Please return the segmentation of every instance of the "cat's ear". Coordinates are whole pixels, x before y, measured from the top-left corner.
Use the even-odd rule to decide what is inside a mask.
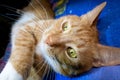
[[[97,19],[101,11],[102,11],[106,4],[106,2],[104,2],[102,3],[96,7],[95,8],[84,15],[83,15],[89,23],[91,26],[96,19]]]
[[[96,48],[96,52],[94,54],[93,65],[94,67],[107,66],[115,65],[120,64],[120,48],[111,47],[102,45],[101,44],[97,44]]]

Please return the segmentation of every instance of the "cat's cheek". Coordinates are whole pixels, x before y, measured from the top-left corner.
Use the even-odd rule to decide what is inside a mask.
[[[10,62],[7,62],[7,63],[5,67],[1,73],[0,74],[0,80],[23,80],[22,75],[21,75],[18,73],[17,72],[14,68]]]

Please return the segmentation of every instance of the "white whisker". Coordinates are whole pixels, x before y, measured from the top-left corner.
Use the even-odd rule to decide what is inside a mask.
[[[36,73],[36,74],[33,75],[32,78],[42,70],[45,66],[46,62],[44,62],[41,67]]]
[[[43,10],[45,12],[45,15],[46,15],[46,19],[48,19],[48,14],[45,8],[44,8],[44,6],[41,4],[41,2],[39,2],[38,0],[36,0]],[[45,24],[46,26],[43,27],[44,30],[47,28],[47,25]],[[43,17],[41,16],[41,17]],[[42,18],[43,19],[43,18]]]
[[[40,61],[34,68],[37,68],[40,64],[44,63],[44,60]]]
[[[41,14],[38,12],[38,9],[37,11],[35,6],[33,6],[33,4],[31,2],[29,3],[34,10],[36,10],[37,14]],[[36,18],[39,20],[40,20],[37,16]],[[41,18],[43,17],[40,15],[38,15],[42,17]]]
[[[36,0],[41,7],[44,12],[45,12],[46,18],[47,20],[48,18],[48,14],[46,10],[40,1]],[[45,30],[47,27],[46,23],[44,27],[41,27]]]
[[[48,14],[46,10],[42,4],[37,0],[36,0],[41,7],[44,11],[46,15],[46,19],[48,19]]]
[[[8,16],[1,14],[0,15],[1,16],[7,18],[11,20],[16,21],[17,19],[12,18]]]
[[[52,68],[50,68],[50,74],[51,72],[50,76],[50,80],[54,80],[55,76],[55,74]]]
[[[50,72],[50,66],[48,66],[48,71],[47,71],[45,75],[44,73],[44,77],[46,77],[46,80],[50,80],[48,79]]]
[[[7,13],[4,15],[9,16],[18,16],[19,17],[21,15],[15,14]]]
[[[4,7],[9,10],[18,14],[21,14],[25,12],[21,10],[10,6],[4,5],[0,5],[2,7]]]
[[[36,15],[34,20],[33,20],[35,24],[39,24],[37,22],[37,20],[40,20]],[[44,27],[39,27],[41,32],[43,32],[45,30]],[[33,6],[30,2],[30,4],[33,8],[34,9],[36,8],[34,7]],[[38,10],[37,13],[39,14]],[[40,14],[41,18],[43,17],[41,16]]]

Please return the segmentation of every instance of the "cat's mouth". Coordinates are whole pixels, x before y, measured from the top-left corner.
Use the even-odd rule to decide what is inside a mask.
[[[54,55],[50,55],[50,51],[51,47],[47,44],[45,42],[41,42],[40,48],[42,52],[43,57],[44,57],[46,61],[47,59],[48,64],[51,66],[54,71],[61,74],[66,76],[71,75],[64,69],[65,67],[66,66],[62,64],[61,61],[59,61],[55,55],[53,56]]]
[[[54,56],[53,58],[50,52],[51,47],[46,43],[45,44],[45,39],[42,39],[40,44],[39,47],[40,50],[42,55],[50,66],[51,66],[53,70],[59,73],[60,73],[60,68],[59,64],[56,60]]]
[[[52,53],[54,53],[54,47],[51,46],[53,43],[50,38],[47,37],[47,38],[44,37],[41,41],[40,45],[40,49],[42,54],[45,59],[55,72],[59,73],[63,75],[71,77],[75,76],[79,74],[79,72],[75,70],[76,68],[77,67],[74,68],[70,65],[65,64],[62,62],[60,62],[62,61],[57,58],[59,57],[56,57],[57,53],[56,55]]]

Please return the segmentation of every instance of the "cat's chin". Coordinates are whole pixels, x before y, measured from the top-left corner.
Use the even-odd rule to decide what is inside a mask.
[[[39,44],[39,48],[38,48],[42,55],[50,66],[51,66],[54,71],[62,75],[72,77],[77,75],[75,73],[73,76],[73,71],[70,70],[70,72],[62,68],[65,68],[65,66],[61,66],[56,60],[51,57],[51,56],[55,56],[50,54],[52,53],[49,53],[49,50],[53,47],[51,47],[44,42],[44,40],[40,42],[42,43]]]
[[[55,72],[61,73],[60,68],[60,66],[58,62],[54,61],[54,60],[51,56],[49,52],[49,49],[52,48],[45,43],[44,44],[44,40],[41,40],[41,41],[38,46],[37,49],[37,53],[39,53],[44,57],[47,62],[52,68]]]

